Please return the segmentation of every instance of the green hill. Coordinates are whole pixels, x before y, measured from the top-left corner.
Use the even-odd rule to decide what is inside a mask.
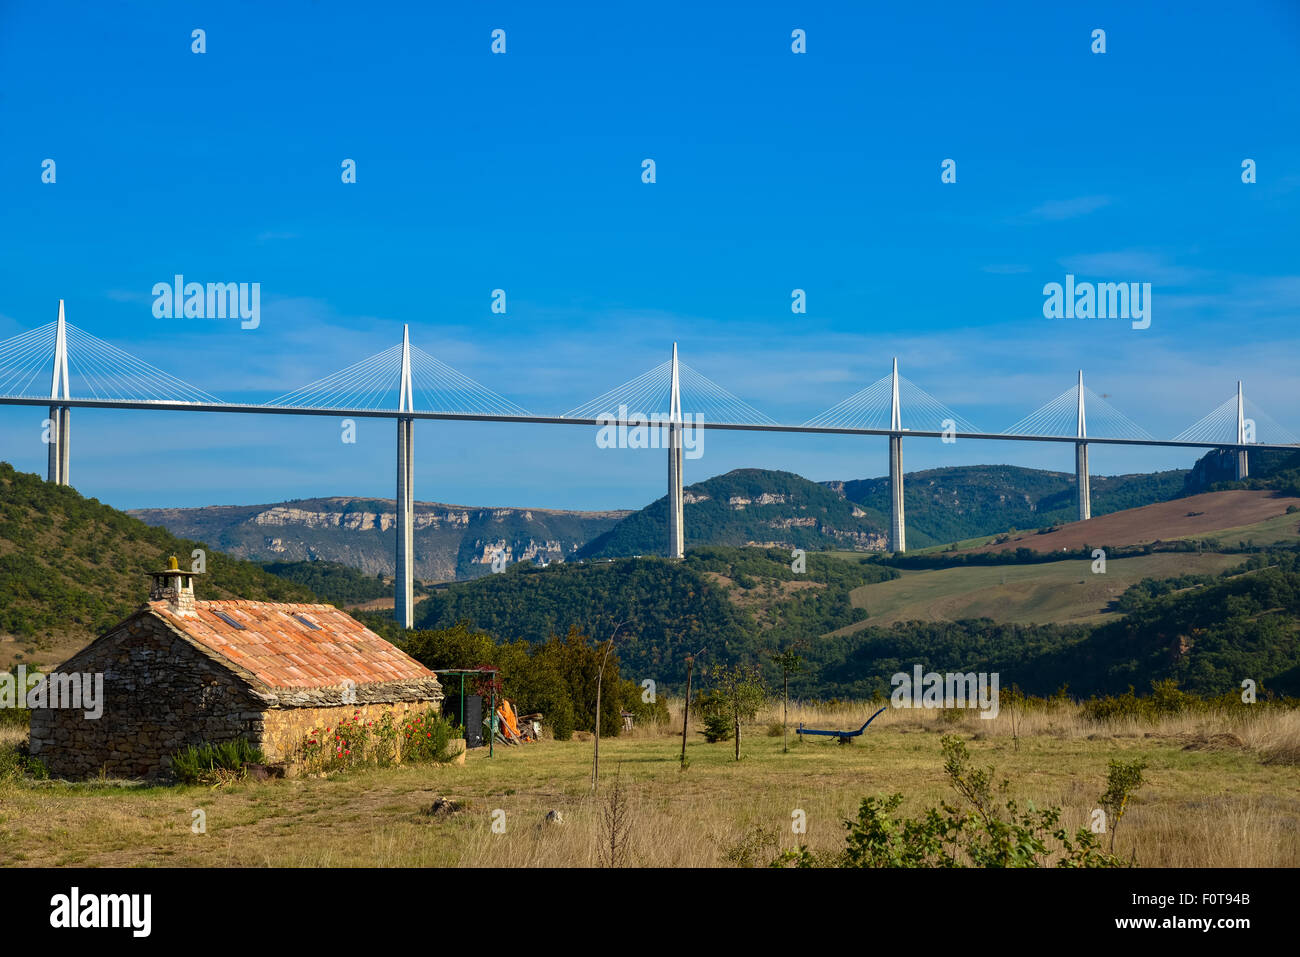
[[[753,658],[763,650],[809,635],[816,636],[862,617],[850,600],[853,588],[894,577],[898,572],[861,559],[853,562],[809,553],[806,572],[792,572],[788,551],[706,547],[691,550],[681,563],[655,557],[553,565],[542,570],[526,564],[512,567],[506,573],[437,588],[417,609],[417,626],[422,629],[445,628],[464,620],[502,640],[545,641],[551,634],[565,635],[573,624],[597,639],[607,638],[619,623],[618,654],[627,676],[652,678],[664,685],[684,679],[684,656],[704,648],[713,661]]]
[[[1066,684],[1074,694],[1123,693],[1130,684],[1144,692],[1154,680],[1173,678],[1188,690],[1209,695],[1229,693],[1247,676],[1273,692],[1300,693],[1298,621],[1300,617],[1300,553],[1293,547],[1228,555],[1187,552],[1114,558],[1115,577],[1090,575],[1087,561],[1021,561],[1014,553],[998,557],[998,564],[903,576],[882,556],[848,558],[810,552],[806,574],[791,572],[784,549],[693,548],[680,563],[657,558],[607,560],[539,569],[524,565],[497,576],[440,588],[419,608],[420,628],[446,628],[462,620],[503,640],[539,642],[574,625],[597,638],[608,637],[619,623],[617,650],[628,677],[654,679],[662,688],[680,687],[685,655],[702,650],[709,665],[738,660],[757,662],[776,680],[766,653],[802,640],[807,666],[791,679],[791,693],[812,698],[855,697],[889,691],[889,676],[919,664],[927,670],[999,672],[1004,688],[1014,683],[1028,693],[1049,694]],[[882,627],[867,619],[872,594],[921,607],[951,595],[973,612],[983,609],[996,616],[940,620],[896,620]],[[1005,587],[987,579],[1005,575],[1008,589],[1027,591],[1025,602],[985,600],[980,593]],[[934,587],[908,595],[909,583],[924,580]]]
[[[686,487],[684,512],[688,548],[697,545],[800,547],[805,549],[863,551],[887,547],[889,488],[888,477],[816,484],[792,473],[757,469],[741,469]],[[1034,529],[1075,520],[1077,513],[1073,474],[1006,466],[964,466],[907,473],[904,488],[909,548],[918,549],[1018,529]],[[667,496],[628,516],[577,551],[577,558],[616,557],[663,553],[667,536]],[[1188,470],[1172,470],[1161,473],[1092,477],[1093,515],[1099,515],[1176,498],[1184,493]]]
[[[1212,450],[1200,459],[1188,479],[1189,490],[1197,491],[1239,488],[1273,490],[1284,494],[1300,496],[1300,452],[1252,451],[1248,453],[1249,477],[1241,482],[1235,479],[1236,460],[1233,454],[1223,450]]]
[[[35,474],[16,472],[10,465],[0,462],[0,637],[5,659],[42,657],[83,643],[134,611],[149,596],[147,572],[164,566],[169,555],[176,554],[186,567],[199,543],[181,539],[80,494],[72,487],[51,485]],[[310,589],[271,574],[254,564],[234,559],[215,551],[206,551],[206,574],[199,578],[196,590],[200,597],[284,601],[318,601]]]
[[[1300,556],[1292,552],[1278,565],[1208,584],[1163,595],[1142,602],[1124,618],[1095,629],[1088,638],[1052,660],[1032,664],[1056,676],[1046,679],[1066,681],[1079,692],[1120,689],[1129,684],[1145,689],[1152,678],[1174,677],[1183,688],[1219,694],[1239,690],[1245,678],[1278,693],[1300,695]]]
[[[391,579],[382,575],[367,575],[350,566],[336,562],[318,560],[294,562],[266,562],[261,565],[268,572],[280,578],[303,585],[324,601],[341,606],[355,605],[376,599],[393,598],[394,586]],[[415,582],[415,593],[424,593],[425,587],[421,582]]]
[[[1127,588],[1145,578],[1164,578],[1187,574],[1215,574],[1241,563],[1241,556],[1218,553],[1163,552],[1110,559],[1105,574],[1091,574],[1090,559],[1072,558],[1060,561],[1029,564],[976,565],[903,572],[900,578],[855,589],[852,597],[855,606],[864,609],[870,617],[863,622],[849,627],[854,630],[901,621],[929,621],[986,618],[1001,622],[1030,623],[1096,623],[1119,615],[1115,602]]]
[[[1074,474],[1009,466],[981,465],[928,470],[905,474],[904,499],[909,547],[917,548],[935,542],[948,543],[1016,529],[1035,529],[1078,519]],[[1097,516],[1175,498],[1183,494],[1188,470],[1172,470],[1158,473],[1091,477],[1092,514]],[[890,493],[888,476],[827,484],[867,510],[887,515]]]
[[[1128,614],[1099,625],[1021,624],[982,619],[898,622],[886,627],[867,627],[837,638],[826,637],[810,646],[808,671],[816,680],[799,680],[798,693],[845,697],[889,693],[889,675],[921,665],[927,672],[997,672],[1003,690],[1014,684],[1029,694],[1048,695],[1065,686],[1074,696],[1123,693],[1131,686],[1141,693],[1149,690],[1153,681],[1172,679],[1185,690],[1210,696],[1240,693],[1242,680],[1249,678],[1271,693],[1300,695],[1300,552],[1292,550],[1254,556],[1245,563],[1269,566],[1230,570],[1218,576],[1188,576],[1165,582],[1146,580],[1131,587],[1120,602]]]
[[[872,551],[888,546],[888,478],[816,483],[789,472],[743,468],[685,488],[686,545],[775,546],[813,550]],[[493,556],[503,549],[509,562],[663,555],[667,539],[667,499],[663,496],[640,510],[584,512],[512,507],[483,507],[417,502],[414,533],[416,577],[427,581],[465,580],[488,574]],[[348,565],[371,577],[394,574],[395,517],[391,500],[332,496],[262,505],[133,510],[132,515],[181,537],[202,540],[232,556],[264,562],[326,561]],[[909,547],[913,550],[1019,529],[1035,529],[1075,519],[1073,474],[1003,466],[964,466],[909,473],[905,479]],[[1221,470],[1211,454],[1195,470],[1093,478],[1094,515],[1176,498],[1193,485],[1220,478]]]
[[[830,488],[788,472],[742,468],[684,488],[684,516],[687,548],[697,545],[737,546],[772,545],[822,550],[834,548],[860,550],[885,548],[888,518],[875,509],[858,507]],[[646,554],[663,554],[667,539],[667,496],[630,515],[578,551],[576,558],[623,557]]]

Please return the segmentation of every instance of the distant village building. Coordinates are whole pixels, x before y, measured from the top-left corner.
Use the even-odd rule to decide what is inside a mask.
[[[194,600],[194,573],[179,569],[173,557],[170,568],[154,574],[148,603],[56,669],[58,673],[103,673],[103,715],[93,720],[76,708],[37,708],[31,713],[31,752],[57,777],[78,778],[103,773],[119,777],[156,777],[166,773],[172,754],[186,746],[244,738],[262,749],[269,763],[290,761],[310,730],[335,725],[360,710],[365,720],[441,705],[443,690],[434,673],[342,611],[328,605]]]

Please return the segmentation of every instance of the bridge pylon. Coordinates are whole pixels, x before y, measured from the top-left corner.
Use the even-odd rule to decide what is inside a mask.
[[[671,356],[668,440],[668,489],[667,504],[669,513],[668,532],[668,557],[672,559],[684,558],[684,509],[682,431],[683,426],[680,391],[680,380],[677,345],[674,341]]]
[[[399,415],[397,419],[397,481],[395,507],[397,536],[394,615],[397,621],[406,629],[412,628],[414,623],[413,576],[413,535],[414,513],[413,480],[413,435],[414,417]],[[404,324],[400,379],[399,412],[413,412],[409,326]]]
[[[1236,399],[1237,415],[1237,442],[1238,446],[1244,446],[1247,440],[1244,410],[1244,399],[1242,381],[1239,379]],[[1244,448],[1238,448],[1236,455],[1236,477],[1238,481],[1248,478],[1249,474],[1249,468],[1248,451]]]
[[[1076,481],[1078,508],[1078,521],[1085,521],[1091,518],[1088,444],[1085,440],[1087,436],[1084,383],[1082,370],[1079,369],[1077,391],[1077,437],[1080,441],[1076,442]]]
[[[48,450],[48,482],[59,485],[69,485],[70,443],[70,407],[51,404],[49,409]],[[59,301],[50,396],[51,400],[70,399],[67,348],[67,340],[64,299]]]
[[[895,356],[892,369],[891,432],[889,439],[889,457],[891,500],[890,552],[903,553],[906,547],[903,490],[903,470],[901,440],[901,411],[899,391],[898,361]]]

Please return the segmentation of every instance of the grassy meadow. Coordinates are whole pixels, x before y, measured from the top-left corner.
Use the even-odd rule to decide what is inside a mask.
[[[902,570],[898,579],[857,587],[850,595],[854,607],[865,609],[871,617],[831,633],[836,635],[849,634],[865,628],[901,621],[938,621],[988,617],[1000,622],[1021,623],[1097,624],[1120,615],[1109,607],[1127,588],[1145,578],[1163,578],[1194,574],[1216,574],[1241,563],[1243,556],[1217,553],[1157,553],[1108,560],[1105,574],[1092,574],[1090,561],[1079,559],[1021,565],[973,566],[928,570]]]
[[[1137,792],[1117,834],[1116,853],[1143,866],[1300,866],[1300,712],[1272,708],[1232,715],[1215,713],[1097,723],[1066,702],[996,719],[982,721],[975,712],[887,711],[852,745],[790,737],[790,753],[782,753],[779,703],[744,729],[740,762],[733,761],[733,742],[707,743],[693,730],[687,748],[689,768],[680,772],[680,701],[671,710],[674,723],[602,740],[600,790],[591,795],[592,742],[579,740],[473,751],[464,764],[349,771],[331,777],[239,782],[220,787],[150,786],[110,780],[74,783],[0,777],[0,865],[385,867],[446,866],[598,866],[608,862],[611,807],[624,805],[619,863],[628,866],[759,866],[800,843],[828,852],[843,848],[844,825],[864,796],[902,792],[905,815],[955,797],[943,773],[940,737],[951,732],[964,737],[976,765],[993,765],[1018,799],[1061,807],[1066,828],[1084,827],[1105,786],[1108,759],[1147,760],[1146,783]],[[874,709],[866,702],[791,709],[790,723],[825,728],[856,729]],[[426,813],[440,796],[460,803],[463,809],[445,817]],[[25,732],[0,728],[0,749],[17,744]],[[806,834],[792,833],[794,814],[806,815]],[[205,814],[206,832],[193,831],[197,809]],[[562,824],[544,823],[552,809],[564,815]]]

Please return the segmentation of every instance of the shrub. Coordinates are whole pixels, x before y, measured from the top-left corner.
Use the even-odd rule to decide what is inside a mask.
[[[1104,722],[1127,718],[1154,720],[1166,716],[1208,711],[1213,708],[1226,709],[1242,706],[1239,695],[1232,691],[1215,698],[1203,698],[1180,689],[1175,679],[1152,680],[1150,696],[1140,697],[1136,695],[1132,686],[1122,695],[1094,697],[1083,702],[1081,708],[1082,714],[1091,721]]]
[[[705,715],[703,722],[703,735],[708,743],[715,743],[730,740],[732,732],[732,722],[729,716],[720,710],[712,710]]]
[[[1144,782],[1143,773],[1146,767],[1145,761],[1141,760],[1127,763],[1111,759],[1108,766],[1107,788],[1098,801],[1108,816],[1108,827],[1111,833],[1110,852],[1114,851],[1116,831],[1126,811],[1133,792],[1140,788]]]
[[[633,714],[635,723],[640,726],[667,724],[670,718],[666,703],[662,697],[657,694],[652,702],[643,699],[643,689],[633,680],[622,681],[622,707]]]
[[[263,763],[265,759],[260,750],[242,737],[214,744],[206,743],[199,746],[190,745],[171,755],[171,772],[181,782],[187,784],[199,784],[224,783],[230,780],[242,778],[246,774],[245,765]]]
[[[549,709],[543,712],[543,720],[549,724],[553,739],[559,741],[566,741],[571,740],[575,727],[575,721],[572,703],[568,697],[556,697]]]
[[[431,709],[420,715],[405,718],[399,725],[399,740],[401,744],[401,762],[447,761],[451,756],[448,743],[457,735],[454,724]]]
[[[771,851],[779,846],[780,830],[774,826],[765,826],[756,824],[736,842],[722,849],[722,859],[731,866],[745,868],[760,867],[763,860],[769,859]]]
[[[1039,810],[1029,801],[1023,810],[1015,800],[1006,796],[1009,781],[993,787],[994,768],[973,769],[965,743],[955,735],[942,738],[946,776],[963,803],[957,807],[944,801],[915,818],[897,818],[895,813],[904,801],[901,793],[863,798],[857,819],[844,822],[848,833],[845,850],[834,856],[814,854],[806,845],[778,856],[770,866],[901,867],[1044,867],[1124,867],[1123,861],[1101,850],[1099,838],[1085,827],[1070,835],[1059,824],[1061,809],[1057,806]],[[1135,787],[1129,775],[1125,795]]]
[[[1096,697],[1084,702],[1081,709],[1084,717],[1097,722],[1104,722],[1131,717],[1141,717],[1146,709],[1143,703],[1134,692],[1131,685],[1127,692],[1121,695]]]
[[[308,771],[323,772],[353,769],[364,766],[386,767],[401,763],[450,760],[449,742],[458,735],[455,724],[431,708],[419,714],[408,714],[397,721],[391,712],[385,712],[377,719],[364,719],[359,709],[336,726],[310,730],[299,749],[303,767]]]
[[[304,767],[314,771],[329,771],[350,768],[373,761],[377,764],[391,763],[396,753],[395,741],[396,734],[391,713],[386,713],[381,717],[379,729],[375,729],[373,718],[363,720],[359,709],[335,726],[309,730],[301,749]]]
[[[1176,680],[1171,678],[1152,682],[1152,693],[1148,699],[1151,710],[1158,715],[1175,715],[1198,709],[1202,706],[1198,698],[1179,689]]]
[[[23,741],[15,745],[9,746],[0,745],[0,781],[15,780],[25,777],[37,779],[47,779],[49,774],[43,763],[38,759],[30,756],[27,742]]]

